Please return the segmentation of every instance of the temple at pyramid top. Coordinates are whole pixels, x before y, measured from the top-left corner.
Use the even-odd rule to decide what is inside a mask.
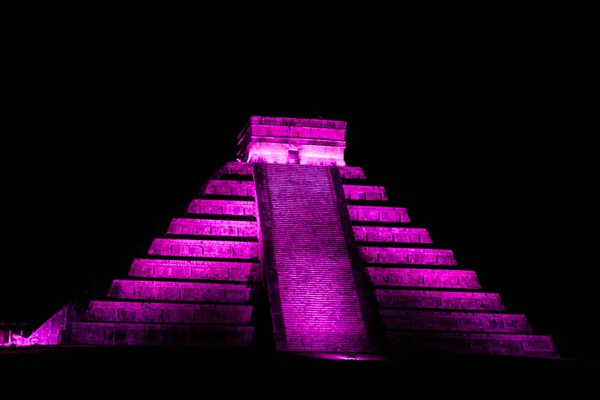
[[[280,164],[292,164],[334,166],[346,166],[344,159],[346,122],[341,121],[318,119],[292,118],[252,116],[238,136],[238,144],[240,148],[237,160],[245,162],[256,162]]]

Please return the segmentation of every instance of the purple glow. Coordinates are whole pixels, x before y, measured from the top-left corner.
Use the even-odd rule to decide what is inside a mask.
[[[206,214],[224,215],[247,216],[254,216],[256,212],[256,207],[254,201],[224,200],[196,199],[190,203],[187,213]]]
[[[405,228],[373,226],[354,226],[353,228],[356,240],[370,242],[391,242],[414,243],[432,243],[431,239],[427,230],[422,228]]]
[[[139,344],[165,346],[205,346],[250,347],[254,328],[250,326],[229,326],[223,325],[209,326],[191,326],[187,324],[157,324],[123,323],[81,322],[73,322],[69,334],[69,343],[76,345],[141,345]]]
[[[236,196],[255,196],[255,187],[254,182],[250,181],[217,180],[210,180],[206,186],[205,190],[205,194],[219,195]]]
[[[359,254],[363,262],[369,263],[400,264],[415,264],[438,265],[458,265],[451,250],[442,250],[432,249],[410,248],[378,247],[359,246]]]
[[[437,309],[471,310],[492,311],[507,311],[498,293],[435,291],[408,290],[394,289],[375,289],[374,291],[380,307],[385,308]]]
[[[130,277],[185,279],[202,280],[241,281],[242,282],[257,282],[262,280],[261,263],[241,262],[213,261],[185,260],[138,259],[134,259],[129,274]]]
[[[368,221],[391,222],[409,223],[410,221],[406,208],[397,207],[379,206],[369,206],[349,205],[348,208],[350,215],[351,221]]]
[[[241,242],[229,241],[207,240],[175,239],[156,238],[153,242],[147,254],[153,255],[191,257],[224,258],[249,259],[254,259],[258,258],[258,242]]]
[[[530,333],[532,331],[524,315],[516,314],[501,314],[469,312],[402,310],[381,310],[381,315],[384,323],[387,329],[462,331],[481,331],[490,333],[495,332],[518,333]]]
[[[397,349],[408,351],[418,351],[422,349],[430,350],[434,349],[459,353],[482,354],[510,355],[532,357],[557,357],[558,354],[550,336],[536,335],[512,334],[482,333],[427,332],[417,331],[397,331],[391,330],[386,333]]]
[[[258,232],[257,222],[253,221],[217,220],[191,219],[187,218],[174,218],[170,225],[167,233],[172,234],[226,236],[253,237],[258,237]]]
[[[253,318],[261,307],[270,307],[275,349],[294,352],[302,356],[341,360],[383,360],[385,356],[373,353],[379,341],[375,326],[381,326],[396,351],[436,350],[461,353],[515,355],[529,357],[555,357],[557,353],[550,336],[534,335],[525,315],[508,313],[499,294],[482,292],[476,271],[449,269],[457,264],[452,250],[424,248],[415,244],[433,244],[427,229],[398,226],[410,222],[406,208],[389,206],[385,187],[368,185],[363,168],[346,166],[344,158],[346,123],[342,121],[254,116],[239,135],[237,161],[225,163],[199,190],[201,198],[192,200],[185,216],[197,218],[173,218],[166,234],[193,238],[156,238],[148,250],[148,258],[134,259],[127,279],[115,279],[105,299],[79,303],[73,300],[48,320],[28,338],[16,336],[12,345],[147,345],[252,347],[255,323],[263,318]],[[381,206],[347,205],[362,200]],[[399,243],[415,243],[414,248],[400,247]],[[256,202],[237,199],[254,197]],[[79,305],[87,304],[84,314]]]
[[[367,267],[365,271],[375,286],[396,286],[419,287],[459,289],[480,289],[481,287],[475,271],[459,270],[443,270],[437,269],[403,268]]]
[[[207,304],[187,304],[143,302],[97,301],[92,301],[87,310],[85,317],[87,321],[114,322],[157,323],[181,323],[204,324],[249,324],[252,314],[253,307],[249,305]]]
[[[362,352],[368,350],[368,342],[355,285],[348,252],[329,169],[294,165],[265,165],[265,182],[270,202],[268,206],[275,222],[272,227],[272,244],[274,252],[274,267],[277,272],[283,332],[276,330],[275,335],[284,336],[284,342],[276,342],[278,350],[329,352]],[[292,195],[294,188],[302,188],[302,196]],[[271,310],[277,316],[278,310]]]
[[[344,191],[346,199],[351,200],[365,200],[384,201],[388,201],[387,197],[386,192],[384,187],[380,186],[351,185],[344,185]]]
[[[114,280],[108,293],[108,298],[115,299],[135,299],[158,300],[181,301],[208,301],[226,303],[247,303],[250,299],[251,291],[251,287],[241,284],[217,283],[177,282],[130,280]]]

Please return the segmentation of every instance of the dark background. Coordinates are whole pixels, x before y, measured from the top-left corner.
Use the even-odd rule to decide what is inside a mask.
[[[49,30],[13,30],[2,96],[5,102],[2,135],[3,260],[0,269],[0,320],[40,323],[85,288],[105,288],[112,278],[126,275],[133,257],[144,252],[153,237],[164,235],[171,218],[182,215],[194,192],[226,162],[236,159],[236,135],[251,115],[338,119],[348,122],[346,159],[349,165],[362,167],[371,183],[385,185],[392,204],[406,207],[415,225],[429,228],[435,245],[453,249],[460,265],[477,270],[484,290],[500,292],[511,312],[525,312],[536,332],[552,334],[563,355],[600,360],[595,328],[600,303],[596,294],[595,219],[592,196],[598,181],[593,174],[595,151],[588,122],[597,111],[585,100],[591,93],[589,52],[556,25],[538,28],[518,19],[439,25],[431,23],[407,25],[405,19],[378,24],[372,33],[348,29],[360,24],[348,22],[320,37],[306,24],[295,38],[280,39],[280,30],[294,23],[280,18],[277,26],[248,25],[235,33],[188,21],[164,25],[154,22],[94,23],[90,29],[85,19],[68,26],[53,23]]]

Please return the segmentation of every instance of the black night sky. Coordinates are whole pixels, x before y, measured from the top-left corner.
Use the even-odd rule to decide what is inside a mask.
[[[68,34],[57,34],[58,39],[22,38],[31,46],[16,46],[7,82],[2,154],[4,253],[0,276],[0,320],[40,323],[85,288],[104,292],[113,278],[126,276],[133,257],[142,255],[153,238],[164,235],[171,218],[182,215],[194,192],[227,161],[235,160],[237,133],[251,115],[340,119],[348,122],[346,159],[349,165],[363,167],[369,182],[386,186],[391,204],[407,207],[414,225],[429,228],[435,247],[453,249],[460,266],[477,270],[484,290],[500,292],[510,311],[526,313],[536,333],[551,333],[563,355],[600,360],[595,327],[599,304],[596,288],[595,226],[591,216],[593,187],[590,131],[584,122],[592,111],[580,99],[577,66],[564,60],[576,60],[577,50],[561,45],[557,35],[536,42],[490,34],[484,39],[456,33],[455,40],[434,35],[355,47],[343,38],[303,45],[304,39],[284,44],[269,43],[270,36],[229,47],[205,40],[127,32],[124,36],[74,38]]]

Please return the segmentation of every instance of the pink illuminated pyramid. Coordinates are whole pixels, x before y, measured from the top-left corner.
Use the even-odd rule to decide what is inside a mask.
[[[114,280],[106,298],[88,302],[81,313],[73,301],[27,338],[20,340],[19,345],[111,346],[124,345],[189,346],[262,349],[330,356],[351,354],[359,359],[408,352],[430,352],[548,357],[558,356],[551,337],[533,334],[525,315],[508,313],[499,295],[482,290],[475,271],[462,269],[450,249],[436,249],[426,229],[412,226],[406,209],[388,202],[385,187],[370,185],[360,167],[347,166],[344,160],[346,122],[329,120],[263,117],[252,117],[240,133],[238,159],[221,167],[190,203],[186,214],[173,220],[164,237],[155,239],[144,258],[133,260],[127,279]]]

